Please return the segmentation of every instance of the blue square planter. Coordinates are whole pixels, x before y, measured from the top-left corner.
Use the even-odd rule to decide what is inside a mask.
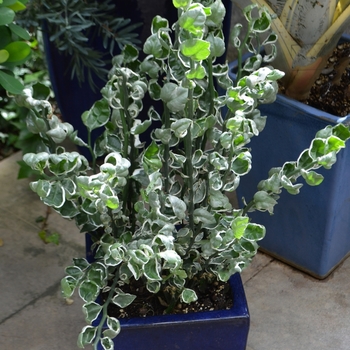
[[[234,306],[229,310],[202,312],[180,315],[174,315],[152,316],[144,318],[138,318],[125,320],[121,320],[121,332],[114,340],[116,349],[145,350],[153,350],[157,349],[168,350],[192,350],[196,349],[235,350],[245,350],[246,346],[249,328],[249,314],[245,296],[240,275],[236,273],[230,280],[234,302]]]
[[[329,171],[324,169],[317,171],[325,177],[321,186],[311,187],[305,184],[298,195],[294,196],[283,191],[272,216],[267,213],[255,212],[250,214],[253,221],[262,224],[266,227],[266,236],[260,243],[261,249],[274,257],[316,277],[320,279],[327,277],[350,253],[350,186],[347,180],[350,173],[350,144],[338,154],[338,160]],[[277,100],[272,104],[259,106],[261,114],[267,116],[267,123],[265,128],[259,136],[254,138],[248,146],[252,149],[253,167],[249,174],[241,178],[241,182],[237,194],[239,201],[243,196],[248,202],[256,191],[259,181],[267,178],[269,170],[273,167],[281,166],[287,161],[296,161],[300,153],[309,146],[317,131],[329,125],[334,125],[340,121],[350,118],[340,118],[278,94]],[[231,68],[236,65],[232,63]]]
[[[191,350],[202,349],[225,350],[245,350],[247,341],[250,323],[250,316],[241,277],[238,273],[231,277],[229,281],[232,293],[233,305],[230,310],[207,311],[194,313],[156,316],[152,316],[141,318],[120,319],[121,329],[121,333],[114,339],[115,349],[132,350]],[[91,251],[91,246],[92,242],[89,233],[86,236],[86,244],[87,260],[93,262],[93,254]]]

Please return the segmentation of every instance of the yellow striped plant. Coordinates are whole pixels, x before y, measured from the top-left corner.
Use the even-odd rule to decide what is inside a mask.
[[[329,57],[336,46],[341,36],[345,29],[350,23],[350,0],[232,0],[240,7],[246,7],[247,5],[254,4],[267,9],[270,14],[275,16],[271,26],[272,30],[278,35],[278,39],[276,43],[277,51],[277,56],[272,65],[286,73],[283,81],[286,95],[298,100],[303,100],[307,98],[313,84],[325,66]]]

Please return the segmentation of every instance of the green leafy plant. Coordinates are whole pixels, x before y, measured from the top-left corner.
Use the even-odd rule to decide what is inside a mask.
[[[27,42],[30,38],[30,34],[20,26],[15,23],[16,12],[25,9],[25,1],[9,0],[1,0],[0,3],[0,86],[10,93],[17,94],[21,92],[24,87],[22,83],[13,76],[13,70],[15,67],[20,65],[28,59],[31,52],[31,48]]]
[[[275,15],[272,24],[272,29],[278,35],[278,39],[276,43],[278,50],[277,58],[274,62],[274,66],[285,72],[285,76],[282,80],[286,95],[298,100],[305,100],[309,96],[311,88],[325,66],[329,57],[336,46],[343,32],[350,24],[350,0],[320,0],[316,1],[304,0],[233,0],[239,7],[244,8],[251,3],[256,4],[260,7],[266,7],[271,15]],[[338,69],[345,71],[346,66],[342,67],[338,67]]]
[[[30,133],[27,128],[26,121],[26,116],[30,113],[28,109],[17,105],[9,92],[5,90],[0,90],[0,133],[1,137],[0,146],[0,157],[5,157],[11,154],[15,151],[22,150],[23,153],[36,151],[42,143],[41,139],[39,135]],[[14,78],[18,81],[22,82],[23,86],[31,87],[33,90],[33,97],[37,99],[52,99],[53,94],[50,89],[50,83],[45,65],[42,56],[42,52],[39,48],[38,40],[33,35],[29,43],[31,50],[31,55],[24,63],[19,66],[14,67],[12,73]],[[21,165],[19,172],[19,178],[27,177],[33,175],[33,171],[23,162],[19,162]]]
[[[136,31],[134,30],[142,24],[138,23],[131,23],[132,20],[114,16],[115,5],[113,0],[106,0],[102,1],[90,0],[83,1],[79,0],[68,1],[64,0],[30,0],[27,5],[27,10],[23,12],[21,19],[21,23],[29,28],[43,26],[50,36],[50,41],[54,42],[58,50],[63,54],[72,56],[70,70],[72,79],[75,75],[82,84],[86,78],[93,89],[95,87],[93,73],[100,77],[107,77],[108,71],[105,66],[111,59],[115,50],[116,44],[121,50],[125,44],[140,44]],[[91,43],[91,39],[100,35],[102,44],[102,48],[94,47]],[[104,48],[106,52],[101,51]]]
[[[248,173],[253,165],[248,143],[263,130],[266,118],[257,110],[258,104],[274,102],[278,90],[277,81],[284,73],[269,67],[255,67],[251,72],[234,83],[228,76],[228,65],[215,64],[215,59],[223,54],[225,47],[221,27],[226,9],[220,0],[172,0],[179,13],[178,21],[171,28],[166,18],[155,17],[152,23],[151,34],[144,44],[145,60],[139,61],[136,47],[127,45],[119,56],[114,58],[109,80],[102,90],[103,99],[95,102],[91,109],[81,116],[89,132],[101,127],[105,129],[94,145],[80,139],[70,124],[60,122],[47,102],[33,99],[29,89],[17,98],[17,102],[32,109],[32,113],[27,120],[29,131],[40,134],[47,148],[39,152],[26,154],[23,159],[31,168],[41,173],[42,178],[31,183],[31,187],[45,204],[52,207],[64,217],[74,219],[82,232],[90,232],[94,243],[94,263],[79,257],[66,270],[67,275],[62,281],[63,296],[70,298],[76,289],[84,302],[83,308],[87,323],[78,338],[79,348],[91,342],[96,350],[100,343],[104,349],[113,349],[113,339],[120,331],[119,319],[107,312],[109,303],[125,309],[137,297],[125,289],[137,279],[150,292],[161,296],[167,303],[168,313],[180,301],[190,303],[197,299],[194,286],[203,282],[208,274],[224,282],[247,267],[257,252],[258,242],[265,236],[265,227],[250,221],[249,213],[254,210],[273,212],[280,192],[284,189],[293,194],[298,193],[302,184],[296,181],[302,177],[309,185],[319,185],[323,177],[314,171],[321,167],[330,168],[350,135],[348,128],[341,124],[321,130],[311,144],[295,162],[288,162],[281,167],[272,169],[268,179],[261,182],[255,196],[241,209],[234,209],[227,196],[238,187],[241,177]],[[268,13],[262,8],[258,19],[250,15],[246,12],[256,34],[269,30],[266,20],[271,21]],[[92,163],[77,152],[67,152],[61,144],[66,138],[91,151]],[[142,101],[146,94],[163,105],[162,112],[151,106],[146,112]],[[96,299],[102,291],[107,292],[106,301],[99,304]],[[140,135],[149,133],[152,141],[145,143],[140,141]],[[226,92],[219,94],[216,89],[217,84]]]

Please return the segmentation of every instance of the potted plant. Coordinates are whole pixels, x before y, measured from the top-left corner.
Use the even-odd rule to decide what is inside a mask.
[[[295,162],[289,162],[273,172],[243,209],[234,209],[227,196],[238,188],[240,180],[251,168],[251,156],[246,144],[264,128],[265,120],[257,108],[259,104],[273,102],[278,91],[277,81],[284,73],[268,67],[262,67],[239,80],[236,87],[228,76],[228,65],[217,64],[215,60],[226,50],[221,27],[226,10],[220,0],[199,1],[191,0],[172,0],[179,17],[171,29],[167,19],[157,16],[152,21],[151,34],[144,44],[145,59],[140,60],[136,47],[128,45],[114,59],[108,82],[102,90],[102,99],[95,102],[90,110],[81,115],[90,135],[97,128],[103,127],[104,131],[93,147],[90,137],[84,142],[68,123],[63,123],[53,114],[49,103],[33,99],[29,90],[16,97],[17,102],[32,109],[26,125],[31,131],[40,135],[46,143],[46,150],[24,155],[24,160],[32,169],[41,172],[42,178],[31,183],[31,187],[45,203],[67,218],[74,219],[83,232],[87,232],[92,247],[88,251],[88,259],[78,257],[66,270],[67,275],[62,281],[63,295],[69,299],[76,289],[84,302],[83,310],[88,324],[79,335],[78,347],[93,344],[95,349],[113,349],[114,345],[136,349],[194,349],[200,344],[217,349],[245,349],[249,324],[248,313],[239,274],[252,260],[265,233],[264,226],[251,222],[248,214],[255,210],[272,212],[279,193],[284,188],[295,194],[301,186],[295,181],[301,176],[311,184],[319,184],[320,175],[314,169],[332,166],[338,153],[350,136],[348,128],[341,124],[321,130],[311,144]],[[187,305],[193,305],[201,294],[216,287],[227,292],[229,280],[234,295],[233,306],[226,310],[209,311],[186,314]],[[263,8],[258,18],[250,18],[256,35],[269,29],[270,16]],[[61,143],[68,138],[91,152],[91,164],[78,152],[67,152]],[[153,107],[143,111],[143,99],[146,94],[163,105],[162,113]],[[151,127],[151,144],[141,143],[139,137]],[[219,96],[215,88],[214,77],[225,93]],[[130,318],[135,307],[140,317]],[[166,315],[156,315],[160,307]],[[112,305],[117,307],[117,314],[113,313]]]
[[[280,83],[281,91],[273,104],[260,106],[261,113],[268,116],[267,124],[263,134],[252,142],[254,168],[242,182],[237,194],[239,199],[251,196],[262,174],[267,174],[270,168],[294,158],[307,146],[308,140],[318,129],[341,122],[347,123],[347,116],[343,114],[332,114],[311,106],[305,100],[309,95],[312,84],[318,79],[317,83],[322,84],[319,76],[321,71],[341,77],[348,66],[342,57],[332,66],[325,68],[328,59],[339,40],[343,41],[347,38],[340,39],[341,35],[350,22],[348,2],[338,1],[334,2],[328,1],[311,2],[307,1],[266,1],[262,0],[252,1],[239,0],[234,2],[241,7],[254,3],[267,7],[270,14],[275,15],[271,28],[277,35],[276,47],[277,54],[272,64],[287,73]],[[350,237],[348,229],[350,225],[348,199],[350,195],[350,188],[343,179],[350,169],[349,154],[345,150],[331,174],[327,175],[322,188],[314,189],[307,188],[298,198],[282,193],[280,200],[281,205],[275,212],[274,217],[261,216],[258,212],[253,215],[254,219],[264,224],[270,233],[260,244],[264,251],[318,278],[324,278],[350,254]],[[248,67],[263,60],[260,46],[254,53]],[[329,108],[335,100],[327,98],[328,88],[325,83],[325,93],[316,98],[320,104],[324,99]],[[339,102],[343,106],[347,103]]]

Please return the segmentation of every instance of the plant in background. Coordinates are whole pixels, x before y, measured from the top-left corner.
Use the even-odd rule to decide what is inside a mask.
[[[6,90],[0,90],[0,129],[1,133],[0,152],[0,157],[5,157],[17,150],[22,150],[23,153],[36,151],[42,144],[41,138],[37,135],[32,133],[27,129],[26,120],[28,113],[28,109],[18,106],[13,99],[10,92]],[[31,54],[25,62],[19,66],[15,66],[12,71],[13,77],[24,86],[33,88],[33,96],[38,99],[52,99],[52,93],[50,89],[50,83],[45,65],[42,56],[42,52],[39,47],[39,43],[40,39],[32,35],[31,40],[27,42],[31,49]],[[21,166],[19,172],[19,178],[27,177],[33,175],[33,171],[23,162],[19,162]]]
[[[341,124],[322,130],[297,160],[272,169],[268,179],[261,182],[257,192],[244,209],[233,209],[227,196],[239,186],[240,177],[248,173],[253,165],[248,143],[263,130],[266,118],[260,115],[258,104],[274,102],[278,90],[277,81],[284,73],[269,67],[255,67],[249,75],[243,77],[234,85],[228,76],[228,64],[219,65],[214,62],[226,50],[221,29],[225,11],[221,0],[172,0],[179,13],[179,19],[171,29],[167,20],[158,16],[152,21],[151,34],[144,44],[145,60],[139,61],[136,47],[127,45],[119,56],[114,58],[109,81],[102,90],[103,99],[95,102],[91,109],[81,116],[90,133],[101,126],[104,131],[94,145],[80,139],[70,124],[60,122],[47,102],[34,99],[28,89],[16,101],[32,110],[26,122],[31,132],[40,134],[47,149],[25,155],[23,160],[43,177],[30,185],[44,203],[52,207],[64,217],[74,219],[82,232],[90,232],[94,242],[95,261],[90,263],[84,258],[74,259],[74,264],[66,269],[67,275],[62,281],[63,294],[68,299],[77,288],[84,303],[83,309],[88,323],[79,336],[78,346],[83,347],[91,342],[96,350],[101,342],[103,349],[113,349],[113,339],[120,331],[119,319],[107,312],[109,303],[124,309],[135,301],[136,295],[128,292],[127,287],[138,281],[150,292],[160,297],[166,304],[166,312],[170,313],[178,302],[191,303],[197,299],[196,286],[205,283],[209,276],[224,282],[247,267],[257,252],[257,242],[265,236],[265,227],[250,221],[249,212],[256,210],[272,212],[280,192],[284,189],[293,194],[298,194],[301,184],[295,183],[300,176],[311,185],[322,183],[322,176],[314,171],[321,167],[330,168],[336,159],[336,155],[350,136],[349,130]],[[268,30],[270,17],[263,7],[258,18],[252,17],[251,8],[246,12],[257,35]],[[92,163],[77,152],[67,152],[61,144],[67,138],[91,151]],[[143,99],[146,94],[163,105],[163,111],[151,107],[148,111],[143,110]],[[140,142],[140,135],[149,132],[152,140],[147,144]],[[105,300],[100,304],[95,301],[102,291],[108,294]],[[215,79],[225,93],[220,96],[216,90]]]
[[[93,0],[83,1],[79,0],[69,1],[61,0],[57,1],[43,0],[30,0],[27,5],[27,10],[23,12],[20,22],[30,28],[41,26],[50,33],[50,41],[54,42],[58,50],[65,54],[71,55],[71,73],[72,79],[75,75],[82,84],[87,76],[90,86],[94,87],[92,72],[101,77],[107,77],[108,71],[105,66],[111,59],[115,51],[116,44],[120,50],[127,44],[139,44],[138,35],[133,31],[142,24],[131,24],[129,19],[122,18],[114,16],[113,12],[115,5],[113,0],[97,1]],[[101,36],[102,47],[91,47],[91,38],[96,36]],[[109,58],[104,51],[103,53],[101,49],[106,49],[109,53]]]
[[[25,1],[11,0],[1,0],[0,3],[0,87],[13,94],[17,94],[21,92],[24,87],[22,83],[13,76],[13,69],[26,61],[30,57],[31,49],[27,42],[30,38],[30,34],[20,26],[15,23],[16,12],[25,9]]]
[[[309,95],[312,86],[324,68],[330,55],[335,48],[341,36],[345,29],[350,23],[350,0],[321,0],[317,1],[303,0],[233,0],[242,8],[252,3],[259,5],[259,7],[265,6],[271,14],[276,15],[272,23],[272,29],[278,35],[278,39],[276,43],[278,54],[273,66],[285,72],[285,76],[282,80],[285,90],[286,95],[298,100],[305,100]],[[344,64],[342,68],[344,72],[346,67]]]

